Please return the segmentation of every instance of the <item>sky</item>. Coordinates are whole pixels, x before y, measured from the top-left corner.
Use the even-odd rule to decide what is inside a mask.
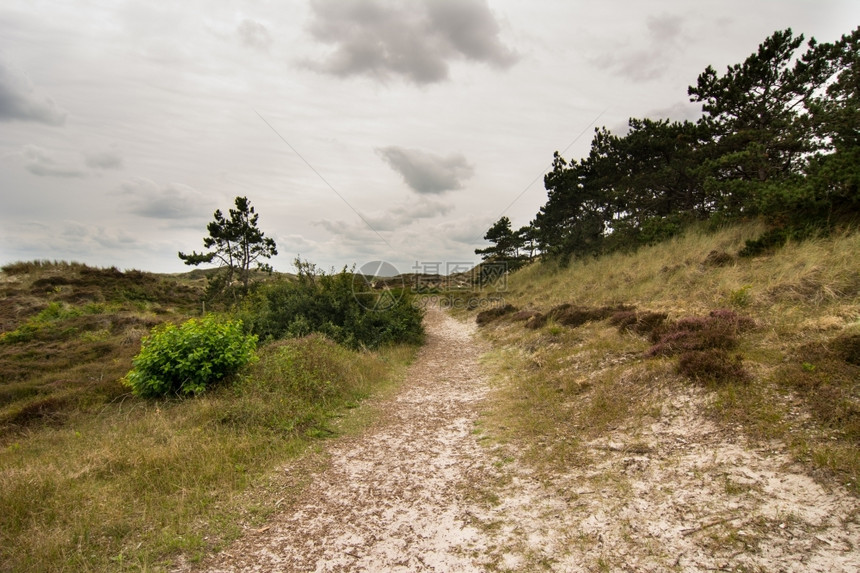
[[[259,229],[276,241],[279,254],[270,261],[277,271],[291,272],[297,255],[327,270],[385,260],[402,272],[460,269],[479,260],[473,250],[487,246],[483,233],[504,214],[516,228],[528,224],[547,199],[542,179],[556,150],[571,160],[587,155],[594,127],[604,126],[623,134],[629,116],[696,120],[701,107],[688,101],[687,88],[709,64],[720,72],[745,59],[772,32],[786,28],[821,41],[833,41],[860,25],[860,4],[854,0],[702,0],[698,1],[584,0],[189,0],[181,3],[158,0],[4,0],[0,8],[0,263],[39,259],[75,261],[97,266],[168,273],[190,270],[176,254],[201,249],[215,210],[228,211],[237,196],[247,196],[259,215]]]

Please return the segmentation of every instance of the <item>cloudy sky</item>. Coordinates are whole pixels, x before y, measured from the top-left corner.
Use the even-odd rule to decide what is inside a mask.
[[[405,272],[418,265],[474,262],[485,230],[504,213],[517,227],[528,223],[547,198],[541,181],[556,149],[573,159],[586,154],[595,125],[622,130],[629,116],[694,120],[700,111],[687,100],[686,89],[709,63],[719,70],[743,60],[773,31],[786,28],[830,42],[860,24],[860,4],[854,0],[702,0],[698,1],[582,0],[307,0],[256,1],[190,0],[182,3],[153,0],[4,0],[0,9],[0,265],[17,260],[54,259],[163,272],[187,271],[176,251],[199,250],[214,209],[228,209],[237,195],[247,196],[260,214],[259,227],[279,245],[274,268],[290,272],[296,254],[327,268],[385,259]]]

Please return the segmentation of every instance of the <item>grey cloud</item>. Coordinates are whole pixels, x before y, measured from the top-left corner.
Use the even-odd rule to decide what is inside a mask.
[[[65,222],[59,234],[62,237],[70,241],[85,242],[91,242],[110,249],[115,248],[127,248],[128,246],[137,244],[138,240],[135,236],[123,230],[113,229],[106,229],[103,227],[75,222]]]
[[[408,186],[420,194],[438,194],[450,190],[462,189],[462,181],[471,177],[474,173],[474,169],[462,154],[454,154],[444,157],[417,149],[404,148],[396,146],[390,146],[376,150],[383,160],[387,162],[391,168],[400,174]]]
[[[142,217],[160,219],[186,219],[199,217],[203,214],[209,214],[211,202],[203,197],[201,193],[189,186],[175,183],[159,184],[146,178],[139,178],[122,183],[122,194],[128,195],[128,212]]]
[[[362,215],[363,219],[347,222],[325,219],[314,221],[315,225],[322,227],[340,242],[353,246],[364,246],[381,242],[378,233],[397,231],[405,227],[416,224],[425,219],[429,219],[449,213],[453,206],[421,198],[418,202],[411,202],[399,205],[379,213]]]
[[[659,17],[649,17],[646,24],[652,39],[656,43],[672,43],[679,39],[683,31],[682,22],[682,18],[677,16],[663,16]]]
[[[29,121],[43,123],[50,125],[62,125],[65,121],[67,113],[58,106],[51,98],[38,94],[29,78],[19,71],[12,68],[0,59],[0,121]]]
[[[514,64],[518,58],[512,50],[500,43],[498,36],[501,29],[492,14],[486,1],[442,0],[425,0],[425,7],[435,30],[449,41],[454,48],[470,60],[485,62],[497,67],[506,68]]]
[[[335,221],[328,219],[313,221],[313,224],[321,227],[330,233],[336,240],[337,244],[352,247],[365,247],[382,242],[376,234],[373,229],[369,228],[364,222],[352,223],[346,223],[342,221]]]
[[[487,242],[482,238],[486,231],[493,223],[483,221],[479,218],[470,218],[449,221],[440,226],[439,230],[441,235],[452,242],[470,245],[482,245]]]
[[[120,153],[114,149],[109,151],[86,153],[84,154],[86,165],[91,168],[104,170],[111,169],[121,169],[123,166],[123,159]]]
[[[422,219],[429,219],[449,213],[454,208],[450,205],[422,199],[422,200],[394,207],[382,213],[365,217],[368,223],[377,231],[393,231],[416,222]]]
[[[518,55],[499,40],[499,27],[485,0],[413,0],[406,2],[391,0],[377,0],[345,3],[338,0],[316,0],[311,3],[314,19],[310,27],[311,33],[318,41],[335,46],[328,60],[310,64],[314,68],[337,76],[366,75],[383,81],[392,76],[399,76],[420,85],[443,81],[448,78],[450,61],[460,59],[482,62],[498,68],[507,68],[517,61]]]
[[[44,257],[79,259],[82,255],[90,257],[95,253],[103,254],[103,251],[121,251],[125,253],[144,246],[137,236],[123,229],[107,228],[91,224],[68,220],[64,221],[54,221],[49,225],[32,221],[15,222],[4,226],[5,236],[0,235],[0,241],[11,250],[31,258],[46,258]]]
[[[602,67],[608,68],[614,74],[631,80],[641,82],[657,79],[662,76],[669,67],[673,52],[677,51],[683,34],[683,19],[676,16],[648,17],[646,24],[648,34],[646,47],[641,49],[627,50],[620,48],[594,59],[594,63]]]
[[[85,177],[87,173],[82,170],[72,166],[62,165],[56,161],[48,150],[34,145],[26,145],[23,149],[22,154],[25,160],[25,168],[31,173],[38,176],[76,178]]]
[[[273,40],[266,27],[261,23],[248,19],[244,19],[239,25],[237,29],[237,33],[240,39],[245,46],[263,51],[268,51],[273,41]]]

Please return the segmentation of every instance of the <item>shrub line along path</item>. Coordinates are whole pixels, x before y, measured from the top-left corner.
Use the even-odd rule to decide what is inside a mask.
[[[273,516],[264,528],[252,530],[223,551],[192,567],[196,570],[216,572],[255,571],[438,571],[442,572],[553,570],[694,571],[717,570],[846,571],[860,570],[860,530],[858,501],[842,490],[823,488],[778,451],[751,451],[736,434],[721,431],[699,413],[704,394],[693,388],[669,400],[659,422],[636,432],[637,452],[624,447],[633,436],[618,434],[589,445],[594,463],[561,476],[540,476],[515,460],[516,454],[505,446],[482,447],[476,426],[490,388],[478,361],[485,347],[474,339],[474,325],[463,323],[435,309],[426,313],[427,342],[408,371],[406,385],[394,396],[379,403],[381,418],[364,434],[330,442],[330,464],[319,472],[289,509]]]

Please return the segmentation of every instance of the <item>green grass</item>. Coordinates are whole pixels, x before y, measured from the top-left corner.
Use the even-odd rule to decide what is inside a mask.
[[[7,264],[0,276],[0,447],[14,435],[42,425],[59,423],[79,410],[93,411],[128,392],[118,381],[131,368],[131,359],[138,350],[141,337],[155,325],[166,320],[181,321],[196,313],[202,285],[137,271],[120,272],[116,269],[98,269],[75,263],[36,262]]]
[[[250,500],[244,495],[271,474],[280,465],[301,454],[321,436],[330,437],[343,431],[338,419],[368,395],[392,383],[399,369],[411,358],[413,350],[405,346],[376,354],[351,352],[317,336],[265,347],[261,361],[229,384],[199,398],[180,401],[147,401],[131,398],[105,406],[95,417],[84,413],[72,416],[59,428],[43,428],[6,445],[0,456],[0,569],[14,571],[159,569],[179,554],[194,557],[224,545],[238,534],[242,520],[259,521],[275,508],[274,492],[257,490]]]
[[[860,234],[849,230],[788,245],[769,254],[752,258],[735,257],[747,239],[760,235],[760,226],[749,223],[712,232],[696,229],[664,243],[631,252],[572,262],[567,266],[536,263],[510,275],[503,301],[520,309],[549,314],[564,303],[584,310],[631,304],[641,316],[667,315],[667,322],[650,334],[612,326],[612,320],[596,320],[571,328],[552,320],[532,331],[508,313],[480,327],[495,348],[486,360],[498,383],[497,399],[486,423],[515,444],[535,464],[561,471],[571,463],[587,463],[587,451],[578,444],[620,430],[635,435],[636,428],[658,417],[662,402],[678,385],[697,384],[713,394],[708,413],[729,428],[741,426],[752,440],[782,440],[793,454],[821,476],[860,491],[860,269]],[[704,339],[725,349],[710,349],[695,339],[679,340],[680,326],[706,324],[711,311],[727,309],[753,322],[720,341],[709,335]],[[691,347],[680,363],[677,357],[645,352],[655,343],[669,339]],[[726,364],[721,376],[710,376],[718,362]],[[630,322],[630,313],[617,315],[616,324]]]
[[[142,336],[163,319],[178,322],[196,313],[201,285],[179,279],[66,263],[17,263],[0,275],[0,320],[6,335],[0,345],[0,571],[164,571],[180,557],[192,561],[227,544],[241,533],[243,525],[259,524],[273,511],[287,507],[325,460],[320,445],[324,439],[361,429],[373,419],[373,410],[361,405],[363,398],[393,390],[416,350],[412,346],[391,347],[375,352],[347,350],[319,336],[277,342],[259,348],[260,360],[198,398],[183,400],[147,400],[132,396],[119,380],[128,372]],[[296,471],[277,471],[287,463]]]

